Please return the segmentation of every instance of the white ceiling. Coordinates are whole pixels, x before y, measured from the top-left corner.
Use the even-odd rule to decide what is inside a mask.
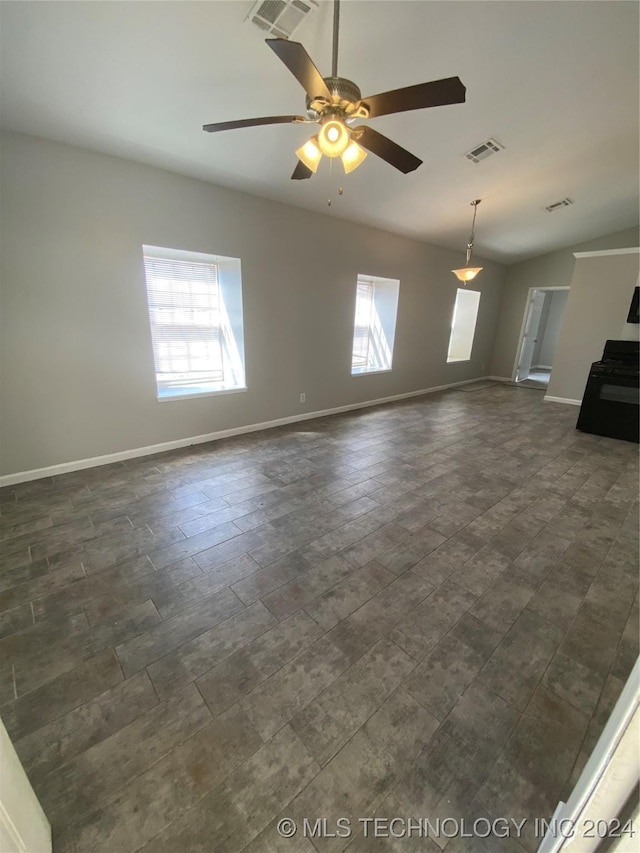
[[[258,116],[304,112],[304,91],[263,41],[264,34],[244,20],[252,0],[225,2],[1,2],[1,62],[0,119],[4,128],[46,137],[129,158],[280,201],[398,232],[464,252],[471,221],[470,199],[482,198],[476,229],[476,253],[508,263],[638,224],[639,199],[638,148],[639,77],[638,6],[635,2],[538,2],[405,2],[401,0],[342,0],[339,73],[355,81],[365,95],[458,74],[467,88],[467,103],[372,119],[372,125],[424,160],[418,171],[404,175],[372,155],[351,176],[330,175],[327,159],[312,180],[291,182],[295,149],[310,135],[308,126],[283,125],[207,134],[200,129],[203,123]],[[308,17],[295,33],[325,76],[330,73],[332,9],[325,1],[319,12]],[[493,136],[506,150],[477,165],[463,158],[465,152]],[[576,203],[549,215],[543,207],[566,196]],[[336,197],[337,184],[344,185],[344,196]]]

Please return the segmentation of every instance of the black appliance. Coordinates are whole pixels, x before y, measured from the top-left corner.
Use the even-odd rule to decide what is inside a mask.
[[[627,319],[627,323],[632,323],[636,324],[640,323],[640,287],[636,285],[634,292]]]
[[[640,342],[635,341],[607,340],[601,361],[592,363],[576,428],[586,432],[634,442],[639,442],[640,394],[639,371]]]

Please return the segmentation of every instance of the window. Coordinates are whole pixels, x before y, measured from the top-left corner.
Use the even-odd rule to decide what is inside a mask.
[[[465,361],[470,360],[475,331],[481,292],[459,288],[458,287],[452,320],[447,362]]]
[[[390,370],[392,366],[392,362],[399,288],[399,280],[359,275],[356,288],[356,301],[351,371],[352,375]]]
[[[239,260],[148,246],[143,246],[148,304],[155,366],[158,400],[164,400],[245,389],[241,277]]]

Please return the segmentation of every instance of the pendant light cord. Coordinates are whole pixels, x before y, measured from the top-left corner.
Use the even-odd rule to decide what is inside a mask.
[[[481,200],[477,199],[471,203],[474,208],[474,212],[473,216],[471,232],[468,244],[467,245],[467,254],[466,265],[469,266],[472,251],[474,242],[475,230],[475,224],[477,212],[477,207]]]

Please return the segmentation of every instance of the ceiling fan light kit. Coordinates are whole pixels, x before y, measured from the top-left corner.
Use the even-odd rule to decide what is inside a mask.
[[[253,126],[292,123],[313,123],[321,125],[319,132],[296,151],[298,163],[291,177],[295,180],[309,179],[317,170],[322,154],[330,158],[341,157],[345,173],[353,171],[364,161],[369,151],[405,174],[419,167],[423,161],[393,141],[367,125],[349,126],[358,119],[367,119],[394,113],[459,103],[464,103],[466,89],[457,76],[411,86],[362,98],[360,90],[354,82],[338,76],[337,70],[340,0],[334,0],[332,63],[332,76],[323,78],[301,43],[282,38],[265,39],[267,44],[298,81],[306,93],[307,118],[300,115],[272,116],[203,125],[203,131],[214,132]]]
[[[475,223],[477,211],[477,207],[480,203],[482,199],[476,199],[470,203],[474,208],[471,232],[467,245],[466,266],[463,268],[451,270],[460,282],[466,283],[474,279],[479,272],[484,268],[480,267],[469,267],[473,248]]]
[[[341,156],[350,144],[350,132],[340,117],[335,114],[329,114],[323,118],[321,128],[317,137],[318,141],[318,145],[322,153],[331,158]]]
[[[359,166],[364,160],[368,156],[367,151],[362,148],[358,143],[352,140],[341,156],[341,161],[346,175]]]
[[[306,142],[295,152],[299,160],[313,173],[317,171],[322,155],[318,142],[318,136],[314,136]]]

